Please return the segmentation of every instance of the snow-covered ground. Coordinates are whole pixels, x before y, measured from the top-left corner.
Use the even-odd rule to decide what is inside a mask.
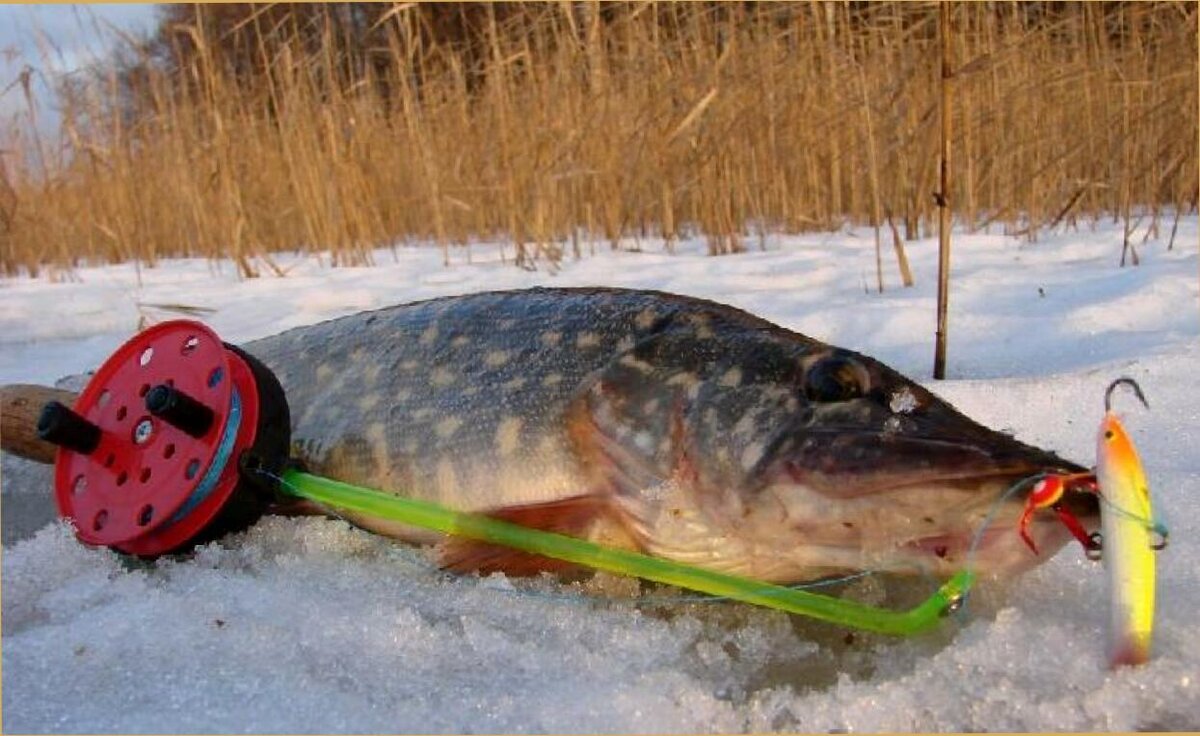
[[[495,246],[477,245],[446,269],[436,248],[378,252],[376,268],[324,268],[312,258],[282,258],[288,277],[239,281],[231,265],[177,260],[137,272],[131,265],[82,269],[70,281],[0,280],[0,383],[54,380],[94,367],[145,320],[173,318],[172,303],[213,310],[202,317],[232,343],[348,313],[432,296],[537,285],[610,285],[664,289],[728,302],[816,338],[868,353],[919,380],[982,422],[1090,465],[1104,387],[1121,374],[1139,380],[1153,408],[1119,403],[1141,452],[1172,545],[1159,556],[1159,600],[1154,659],[1144,668],[1108,671],[1103,646],[1108,613],[1105,573],[1073,547],[1014,583],[983,582],[964,614],[934,634],[908,641],[858,634],[732,603],[632,604],[629,584],[604,579],[586,586],[441,575],[421,552],[325,519],[266,518],[249,531],[179,559],[137,566],[80,545],[53,523],[33,533],[50,505],[44,475],[6,458],[3,491],[6,534],[28,537],[3,548],[3,729],[7,732],[345,732],[596,732],[1050,730],[1200,729],[1200,451],[1200,275],[1198,218],[1185,217],[1173,251],[1154,239],[1141,247],[1142,266],[1119,268],[1120,226],[1045,234],[1034,245],[991,233],[956,236],[948,382],[929,381],[934,325],[936,241],[909,244],[917,286],[901,289],[887,248],[887,291],[874,294],[874,239],[869,231],[770,239],[764,252],[709,259],[700,243],[684,243],[677,254],[603,251],[554,273],[525,271],[500,263]],[[869,579],[852,584],[846,594],[877,602],[895,591],[891,582]]]

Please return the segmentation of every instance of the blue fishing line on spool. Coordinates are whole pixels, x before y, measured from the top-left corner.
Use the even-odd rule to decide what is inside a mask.
[[[184,518],[190,513],[212,493],[225,469],[231,456],[236,442],[242,414],[240,395],[235,387],[232,392],[230,409],[212,462],[195,489],[181,507],[168,521],[164,529]]]

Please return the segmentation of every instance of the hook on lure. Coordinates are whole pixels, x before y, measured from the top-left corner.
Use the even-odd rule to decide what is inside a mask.
[[[1133,379],[1129,377],[1120,377],[1112,382],[1105,391],[1105,412],[1111,412],[1112,396],[1116,388],[1122,385],[1129,386],[1146,409],[1150,408],[1139,384]]]
[[[1156,536],[1151,543],[1151,549],[1159,551],[1165,548],[1170,534],[1164,525],[1152,519],[1143,519],[1125,509],[1117,507],[1114,511],[1125,515],[1136,521],[1141,521],[1146,525],[1147,531]],[[1105,408],[1106,414],[1112,414],[1112,398],[1115,391],[1118,387],[1123,385],[1129,387],[1134,393],[1137,398],[1146,409],[1150,408],[1147,400],[1138,383],[1130,377],[1120,377],[1112,382],[1105,391]],[[1112,417],[1111,421],[1116,425],[1109,427],[1105,434],[1105,439],[1112,439],[1113,429],[1120,429],[1120,434],[1124,435],[1124,429],[1116,418]],[[1111,500],[1102,498],[1105,496],[1101,491],[1102,500],[1111,504]]]

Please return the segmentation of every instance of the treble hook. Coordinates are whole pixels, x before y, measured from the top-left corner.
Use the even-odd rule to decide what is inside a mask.
[[[1111,403],[1112,395],[1117,386],[1124,384],[1132,388],[1138,398],[1146,409],[1149,409],[1149,405],[1139,385],[1134,379],[1127,377],[1122,377],[1113,381],[1106,390],[1105,397],[1105,412],[1111,411]]]

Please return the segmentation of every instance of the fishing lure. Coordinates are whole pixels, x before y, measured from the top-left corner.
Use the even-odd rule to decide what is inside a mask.
[[[1130,386],[1143,405],[1149,408],[1141,389],[1132,378],[1120,378],[1109,385],[1105,395],[1105,414],[1097,436],[1097,477],[1101,499],[1103,559],[1109,574],[1111,609],[1108,639],[1110,666],[1144,664],[1150,655],[1155,603],[1155,565],[1154,552],[1166,546],[1166,529],[1154,521],[1149,489],[1136,448],[1111,406],[1112,393],[1120,385]]]
[[[1097,462],[1095,474],[1045,475],[1035,477],[1017,528],[1022,539],[1036,555],[1038,550],[1028,530],[1034,512],[1050,508],[1083,546],[1089,559],[1103,559],[1110,581],[1109,657],[1111,666],[1143,664],[1148,660],[1151,646],[1155,599],[1155,552],[1165,548],[1168,534],[1165,527],[1154,520],[1148,485],[1135,446],[1112,408],[1112,396],[1116,388],[1123,385],[1130,387],[1145,407],[1150,408],[1139,386],[1133,379],[1123,377],[1111,383],[1105,392],[1105,412],[1097,437]],[[1101,499],[1101,531],[1089,535],[1078,520],[1061,503],[1064,491],[1082,486],[1098,493]]]

